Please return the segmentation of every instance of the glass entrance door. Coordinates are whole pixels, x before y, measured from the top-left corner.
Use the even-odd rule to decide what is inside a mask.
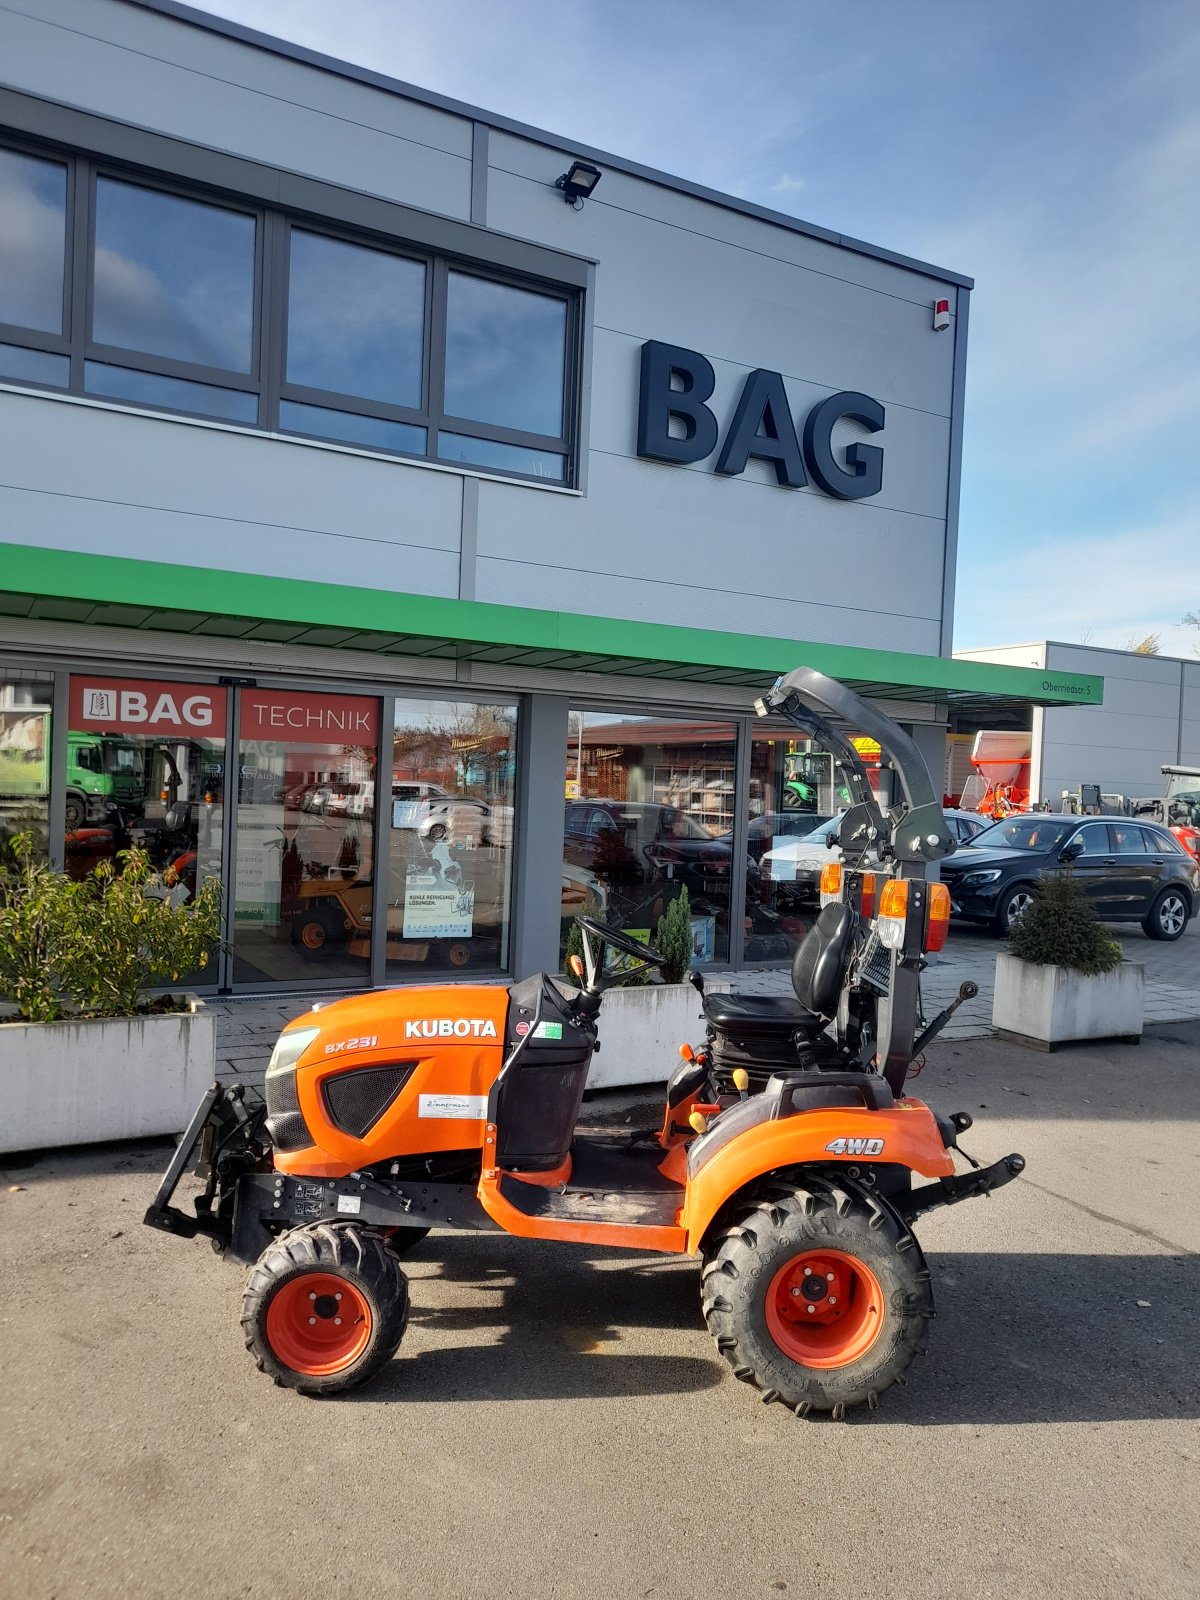
[[[233,980],[235,988],[321,983],[368,984],[371,971],[375,809],[380,703],[377,698],[288,690],[240,689],[238,699],[238,810],[234,857]]]

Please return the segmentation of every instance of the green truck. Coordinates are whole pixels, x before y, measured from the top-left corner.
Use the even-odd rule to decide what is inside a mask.
[[[72,831],[91,823],[103,822],[113,808],[120,806],[139,806],[144,802],[146,776],[143,750],[138,743],[120,735],[69,731],[67,737],[67,783],[65,820],[67,829]]]

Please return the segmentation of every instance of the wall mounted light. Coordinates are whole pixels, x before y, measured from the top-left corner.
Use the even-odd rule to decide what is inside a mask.
[[[586,162],[574,161],[568,171],[556,180],[555,187],[562,191],[565,201],[577,210],[581,209],[584,200],[590,197],[601,178],[602,174],[598,168]]]

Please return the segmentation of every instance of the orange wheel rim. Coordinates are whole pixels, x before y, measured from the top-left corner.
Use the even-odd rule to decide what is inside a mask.
[[[266,1328],[267,1341],[277,1358],[293,1371],[312,1376],[332,1375],[349,1367],[361,1356],[370,1339],[373,1318],[368,1301],[350,1281],[331,1273],[305,1273],[281,1285],[272,1298],[267,1309]]]
[[[301,941],[308,949],[319,949],[325,942],[326,936],[324,928],[320,924],[310,923],[303,926],[301,933]]]
[[[864,1356],[883,1332],[885,1305],[883,1291],[873,1272],[858,1258],[837,1250],[814,1249],[795,1255],[776,1273],[767,1292],[765,1309],[768,1329],[778,1348],[794,1362],[816,1369],[831,1369],[850,1365]]]

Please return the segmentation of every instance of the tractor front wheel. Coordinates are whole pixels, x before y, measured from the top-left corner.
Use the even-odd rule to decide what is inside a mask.
[[[311,1395],[329,1395],[363,1384],[391,1359],[404,1334],[408,1313],[407,1279],[380,1236],[354,1223],[320,1223],[287,1231],[269,1245],[250,1272],[243,1298],[242,1324],[247,1346],[261,1371],[272,1377],[275,1383]]]
[[[779,1400],[801,1416],[820,1411],[843,1416],[847,1406],[865,1402],[873,1408],[884,1390],[900,1380],[925,1345],[927,1324],[934,1314],[930,1274],[915,1238],[891,1207],[851,1181],[812,1178],[765,1192],[709,1242],[703,1272],[703,1310],[710,1334],[739,1379],[756,1385],[765,1400]]]

